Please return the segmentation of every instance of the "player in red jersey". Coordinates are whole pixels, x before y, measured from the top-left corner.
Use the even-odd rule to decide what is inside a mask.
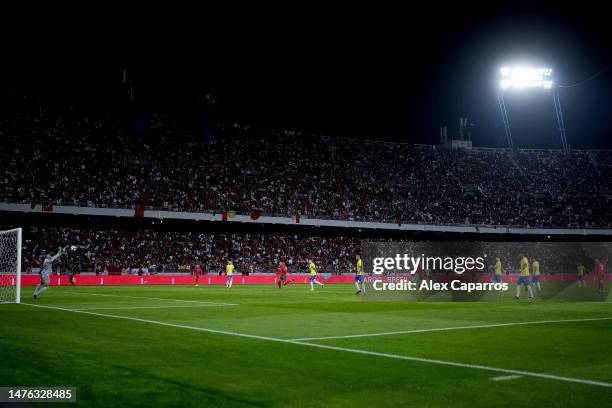
[[[605,268],[603,264],[599,259],[595,259],[595,274],[597,278],[598,286],[598,292],[602,292],[604,291],[605,269]]]
[[[198,282],[200,277],[202,273],[202,269],[200,265],[198,264],[196,264],[194,270],[195,286],[199,286],[199,284]]]
[[[278,271],[279,278],[277,282],[279,290],[281,289],[282,285],[282,284],[286,284],[287,269],[285,263],[280,261],[280,265]]]
[[[280,290],[283,285],[286,285],[292,282],[293,282],[293,280],[289,281],[287,281],[287,268],[284,262],[280,262],[280,265],[278,271],[279,278],[277,282],[277,283],[279,290]]]

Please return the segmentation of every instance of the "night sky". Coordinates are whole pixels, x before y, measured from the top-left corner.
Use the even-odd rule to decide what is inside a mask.
[[[570,84],[583,80],[612,63],[611,27],[605,12],[589,5],[560,7],[551,2],[536,6],[518,6],[514,3],[489,7],[464,5],[461,9],[416,10],[405,7],[400,11],[371,12],[365,8],[354,16],[349,13],[312,11],[289,12],[282,17],[269,16],[265,18],[204,15],[183,19],[173,14],[171,21],[155,20],[142,30],[132,28],[129,34],[98,35],[92,44],[68,29],[61,34],[72,41],[65,47],[45,43],[37,45],[44,51],[39,58],[31,57],[6,65],[4,78],[12,92],[32,94],[53,104],[73,104],[91,111],[116,114],[133,110],[165,112],[187,122],[200,114],[205,93],[216,98],[219,119],[248,123],[263,128],[299,128],[315,133],[417,143],[438,143],[438,126],[447,124],[450,134],[456,130],[459,116],[465,115],[474,123],[473,136],[475,146],[503,146],[505,141],[496,98],[498,69],[502,64],[524,61],[553,67],[557,83]],[[560,89],[570,145],[577,148],[611,148],[612,69],[577,87]],[[551,93],[526,92],[505,96],[515,143],[522,147],[558,147]],[[133,84],[136,104],[128,104],[121,72],[125,66]]]

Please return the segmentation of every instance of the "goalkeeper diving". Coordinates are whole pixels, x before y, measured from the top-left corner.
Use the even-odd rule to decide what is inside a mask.
[[[41,282],[36,288],[33,294],[33,299],[38,299],[41,295],[41,294],[47,290],[50,283],[50,277],[53,271],[53,262],[59,258],[64,252],[64,248],[59,247],[57,252],[53,257],[50,252],[46,254],[40,273],[41,277]]]

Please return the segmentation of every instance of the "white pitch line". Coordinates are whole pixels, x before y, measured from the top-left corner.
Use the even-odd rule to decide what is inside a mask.
[[[301,338],[289,339],[295,341],[310,341],[317,340],[340,339],[383,336],[407,334],[432,332],[458,330],[471,329],[490,328],[523,325],[530,325],[556,323],[579,322],[607,320],[612,320],[612,317],[605,317],[601,318],[570,319],[560,320],[533,321],[523,322],[517,322],[479,325],[461,326],[437,328],[408,330],[400,331],[347,335],[335,336]]]
[[[121,310],[144,309],[155,309],[178,308],[187,308],[210,307],[221,307],[234,306],[231,304],[196,304],[194,305],[173,305],[165,306],[167,305],[151,306],[136,306],[114,307],[95,307],[72,309],[75,310],[81,311],[94,310]]]
[[[492,381],[502,381],[515,379],[523,377],[519,375],[509,375],[507,376],[500,376],[491,378]]]
[[[194,326],[190,326],[140,318],[85,311],[64,308],[44,305],[27,303],[20,303],[24,305],[90,315],[94,316],[105,317],[151,324],[168,327],[192,330],[223,335],[299,345],[330,350],[340,351],[372,356],[411,361],[464,368],[468,368],[524,376],[591,385],[612,388],[612,383],[560,376],[550,374],[508,369],[493,367],[489,366],[448,361],[393,354],[384,353],[340,347],[322,344],[304,342],[292,340],[234,332],[206,328]]]
[[[106,294],[87,292],[82,292],[77,291],[73,292],[64,292],[66,293],[76,295],[86,295],[99,296],[114,297],[123,298],[140,299],[159,300],[166,301],[183,302],[190,303],[209,304],[229,306],[238,306],[238,304],[231,303],[215,302],[192,300],[177,299],[161,298],[152,297],[134,296],[120,295]]]

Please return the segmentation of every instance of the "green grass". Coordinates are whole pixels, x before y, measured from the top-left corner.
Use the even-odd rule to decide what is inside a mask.
[[[612,400],[612,388],[529,376],[503,381],[491,381],[493,377],[509,375],[498,372],[313,347],[303,344],[244,337],[25,305],[0,305],[0,386],[77,386],[77,403],[67,406],[100,407],[120,406],[295,407],[415,406],[420,407],[602,407]],[[333,336],[514,322],[612,317],[612,302],[501,301],[485,302],[396,302],[366,301],[349,285],[335,285],[309,292],[305,285],[287,286],[280,294],[274,286],[236,286],[231,290],[217,287],[53,287],[35,302],[31,297],[32,288],[24,288],[24,301],[28,303],[168,323],[176,325],[284,339]],[[612,320],[552,323],[404,334],[384,336],[314,340],[310,343],[403,356],[409,356],[612,383]],[[216,302],[238,304],[231,306],[212,306],[184,301]]]

